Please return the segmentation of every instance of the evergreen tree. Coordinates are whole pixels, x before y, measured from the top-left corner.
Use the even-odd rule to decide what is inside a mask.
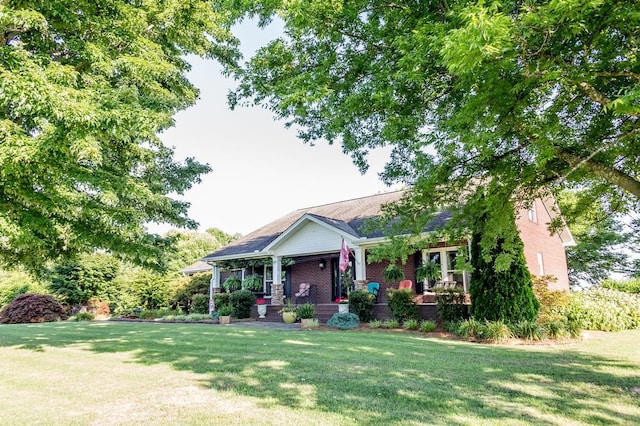
[[[533,286],[530,273],[527,268],[524,256],[523,244],[515,224],[514,205],[506,201],[499,207],[489,205],[483,194],[477,198],[476,208],[481,207],[481,211],[476,211],[471,244],[471,264],[473,268],[470,287],[471,303],[471,315],[477,319],[498,320],[517,322],[521,320],[535,320],[540,305],[533,292]],[[501,229],[490,245],[482,237],[483,233],[496,227]]]

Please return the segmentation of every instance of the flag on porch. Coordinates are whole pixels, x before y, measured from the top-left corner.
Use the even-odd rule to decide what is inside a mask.
[[[350,249],[344,239],[343,237],[342,239],[341,248],[340,250],[339,269],[342,272],[346,271],[349,265],[349,257]]]

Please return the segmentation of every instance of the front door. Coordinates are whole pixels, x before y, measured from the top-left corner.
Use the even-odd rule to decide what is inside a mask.
[[[353,282],[355,279],[355,275],[354,260],[350,254],[348,269],[343,274],[339,269],[339,258],[331,258],[332,278],[332,300],[334,301],[341,296],[347,296],[348,292],[353,291]]]

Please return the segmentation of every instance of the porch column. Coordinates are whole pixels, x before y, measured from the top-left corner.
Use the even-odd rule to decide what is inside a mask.
[[[210,280],[209,299],[209,315],[216,311],[215,310],[214,294],[221,292],[220,283],[220,270],[216,263],[212,263],[212,276]]]
[[[284,284],[282,284],[282,276],[281,272],[282,266],[281,257],[277,256],[272,256],[272,270],[273,280],[271,288],[271,305],[284,305]]]
[[[366,269],[365,254],[365,250],[360,247],[353,248],[355,263],[355,280],[366,280]]]
[[[356,289],[362,289],[366,290],[367,286],[366,271],[365,250],[358,246],[353,249],[353,253],[355,261],[355,278],[354,282]]]

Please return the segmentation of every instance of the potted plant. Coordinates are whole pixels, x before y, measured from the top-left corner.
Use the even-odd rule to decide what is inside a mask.
[[[283,321],[286,323],[290,324],[295,322],[297,318],[297,309],[295,305],[289,300],[287,303],[280,311],[282,313]]]
[[[266,299],[262,298],[258,298],[255,303],[256,303],[258,312],[259,318],[265,318],[267,311],[267,303]]]
[[[404,279],[404,273],[402,269],[395,264],[389,264],[383,271],[383,275],[386,282],[398,282]]]
[[[242,279],[241,285],[242,289],[251,290],[249,291],[257,292],[263,290],[263,281],[262,276],[256,274],[247,275],[243,281]]]
[[[318,320],[314,318],[315,314],[315,308],[313,304],[309,303],[304,304],[297,307],[297,316],[301,319],[301,328],[310,328],[318,326]]]
[[[242,285],[242,281],[239,276],[233,275],[231,276],[230,276],[224,281],[222,285],[227,293],[231,293],[234,291],[241,289]]]
[[[233,312],[233,307],[230,305],[221,305],[217,310],[217,312],[219,316],[219,323],[222,324],[229,324],[231,319],[231,315]]]
[[[442,278],[441,273],[441,268],[440,264],[432,261],[428,261],[417,268],[416,269],[416,279],[422,282],[426,282],[425,294],[434,286],[434,282]]]
[[[348,313],[349,311],[349,302],[348,297],[344,296],[339,296],[335,301],[338,305],[338,312],[341,313]]]

